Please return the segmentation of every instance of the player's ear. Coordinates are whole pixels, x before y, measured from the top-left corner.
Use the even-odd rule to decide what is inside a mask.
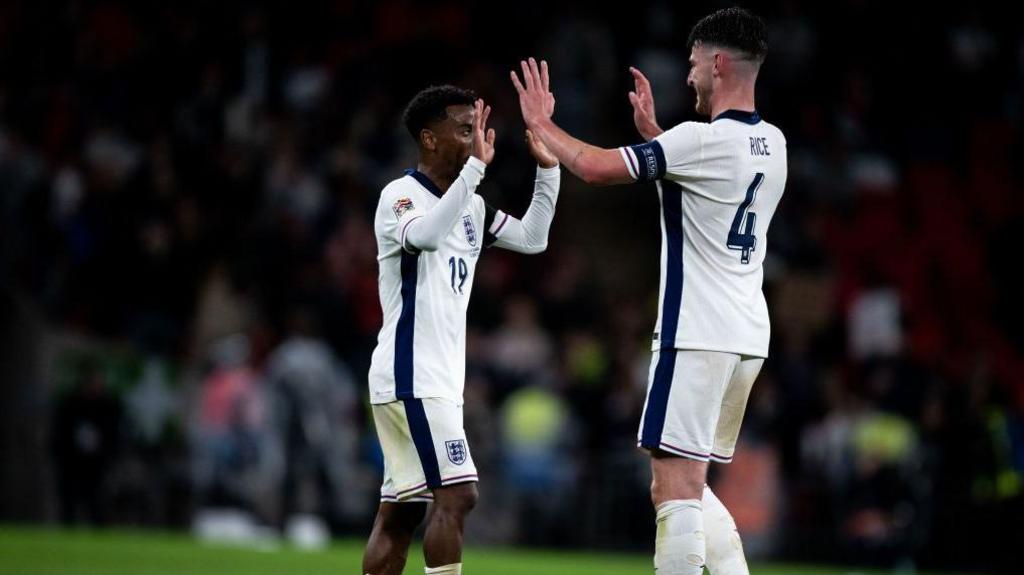
[[[436,137],[430,129],[425,128],[420,131],[420,144],[423,148],[431,151],[435,151],[437,146],[437,141]]]
[[[713,69],[712,71],[714,76],[720,76],[724,69],[728,64],[728,57],[725,53],[721,52],[715,52],[713,56]]]

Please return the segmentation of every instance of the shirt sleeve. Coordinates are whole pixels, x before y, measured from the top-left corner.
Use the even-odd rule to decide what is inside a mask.
[[[393,241],[400,246],[406,247],[406,235],[410,223],[422,217],[425,212],[425,207],[421,205],[422,201],[420,196],[408,186],[396,182],[385,188],[382,194],[379,222],[381,235]]]
[[[673,176],[684,177],[692,174],[699,169],[702,155],[699,122],[688,122],[678,125],[646,143],[618,148],[632,178],[638,182],[647,182]]]
[[[662,146],[666,164],[666,173],[668,178],[694,176],[700,171],[704,156],[703,143],[703,133],[708,124],[697,122],[684,122],[663,133],[653,140]]]
[[[489,247],[497,241],[497,237],[492,231],[495,227],[495,220],[501,220],[508,215],[498,210],[481,198],[484,206],[484,222],[483,229],[485,230],[484,237],[484,247]]]
[[[502,210],[496,208],[485,202],[485,220],[484,227],[485,231],[484,242],[485,247],[492,247],[506,231],[510,220],[513,219],[510,215]]]
[[[405,185],[399,180],[388,185],[382,192],[379,206],[376,226],[378,235],[391,241],[400,246],[404,245],[405,233],[410,222],[423,215],[420,196],[409,186]]]
[[[419,251],[436,251],[445,236],[450,233],[462,212],[473,198],[475,190],[484,176],[486,164],[476,158],[471,156],[456,179],[448,190],[434,206],[414,216],[399,216],[400,224],[399,229],[401,245],[408,251],[415,253]]]
[[[533,199],[521,221],[500,210],[496,210],[486,227],[487,231],[485,245],[490,245],[526,254],[535,254],[544,251],[547,246],[549,230],[554,216],[560,182],[560,170],[558,166],[546,169],[538,166],[536,175]]]

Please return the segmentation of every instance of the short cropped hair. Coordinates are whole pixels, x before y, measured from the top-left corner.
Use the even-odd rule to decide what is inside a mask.
[[[698,44],[713,45],[742,52],[749,58],[759,63],[763,61],[768,51],[767,33],[764,21],[752,12],[738,7],[733,7],[719,10],[702,18],[693,28],[690,33],[687,46],[691,49]]]
[[[474,91],[450,85],[430,86],[421,91],[410,101],[403,114],[403,122],[413,139],[418,141],[420,132],[437,122],[442,121],[446,118],[446,110],[448,106],[457,105],[473,105],[477,98]]]

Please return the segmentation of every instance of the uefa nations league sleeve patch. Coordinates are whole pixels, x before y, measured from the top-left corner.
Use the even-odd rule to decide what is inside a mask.
[[[400,198],[393,206],[393,210],[397,218],[401,219],[404,214],[409,211],[415,209],[413,202],[408,198]]]

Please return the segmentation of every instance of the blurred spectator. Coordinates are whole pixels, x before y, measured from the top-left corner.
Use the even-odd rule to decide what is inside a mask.
[[[266,376],[273,398],[272,402],[278,434],[283,438],[285,473],[282,485],[283,517],[298,513],[309,513],[327,517],[337,523],[353,520],[356,513],[368,511],[360,504],[362,496],[356,464],[358,391],[351,375],[337,360],[323,341],[317,338],[312,318],[307,310],[299,308],[290,313],[288,336],[269,357]]]
[[[64,523],[73,524],[85,521],[93,525],[104,525],[107,521],[105,491],[111,468],[120,447],[122,428],[122,410],[119,400],[108,388],[101,367],[90,362],[82,366],[78,376],[66,394],[60,398],[54,410],[52,440],[60,502],[61,519]]]
[[[506,503],[515,511],[520,542],[537,545],[565,542],[565,533],[571,528],[566,519],[571,515],[572,487],[576,482],[572,458],[566,455],[574,452],[573,429],[565,402],[556,394],[537,386],[528,386],[515,391],[506,400],[500,413],[502,438],[505,446],[502,473],[512,500]]]
[[[279,516],[281,502],[276,493],[285,471],[280,438],[272,425],[268,392],[260,376],[248,363],[251,359],[249,341],[244,335],[236,334],[218,341],[211,350],[212,371],[203,379],[193,418],[195,422],[192,428],[193,469],[200,505],[206,507],[239,507],[252,510],[267,523]]]
[[[503,305],[505,320],[493,333],[490,344],[491,348],[489,357],[500,383],[508,390],[513,390],[529,383],[542,382],[551,378],[550,368],[554,350],[552,343],[548,335],[539,325],[535,304],[522,296],[511,296]]]

